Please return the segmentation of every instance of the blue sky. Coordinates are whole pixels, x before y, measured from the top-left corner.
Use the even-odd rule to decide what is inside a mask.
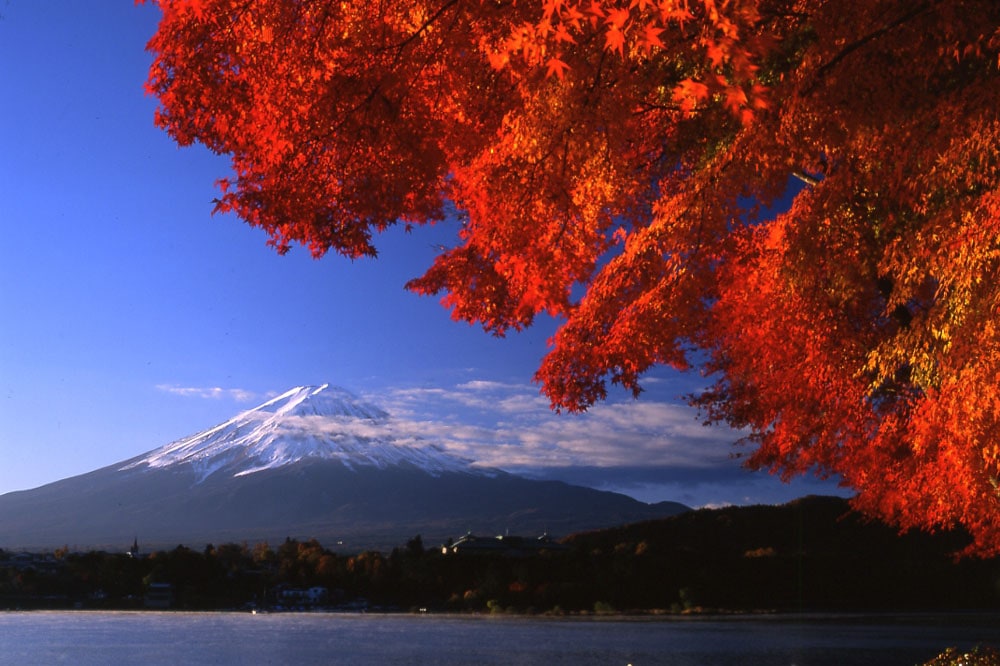
[[[394,229],[379,240],[380,259],[351,261],[332,256],[318,262],[298,247],[282,258],[265,245],[266,236],[232,217],[211,215],[215,179],[228,174],[228,161],[199,147],[180,149],[152,123],[156,101],[142,93],[149,57],[143,46],[156,29],[158,10],[126,0],[7,0],[0,8],[0,381],[0,493],[33,487],[124,460],[220,422],[294,386],[332,382],[367,397],[460,454],[515,471],[620,490],[647,501],[670,499],[694,505],[783,501],[810,492],[835,492],[836,486],[807,480],[786,486],[768,475],[745,473],[731,457],[736,432],[701,427],[697,414],[677,400],[703,380],[662,370],[652,373],[638,403],[620,394],[583,416],[553,415],[530,380],[556,324],[548,320],[502,341],[452,319],[436,300],[407,293],[402,285],[429,265],[436,245],[449,243],[454,230],[447,225],[406,233]]]

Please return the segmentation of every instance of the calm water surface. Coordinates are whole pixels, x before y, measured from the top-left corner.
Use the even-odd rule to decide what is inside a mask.
[[[1000,646],[1000,615],[940,615],[876,616],[846,615],[602,620],[418,615],[383,615],[188,613],[0,612],[0,664],[216,664],[415,664],[635,666],[769,665],[806,666],[911,666],[929,660],[949,646],[965,648],[984,642]]]

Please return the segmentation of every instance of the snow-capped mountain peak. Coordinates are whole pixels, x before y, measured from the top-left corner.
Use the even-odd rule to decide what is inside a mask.
[[[297,463],[304,460],[336,460],[349,468],[372,467],[412,466],[434,475],[450,471],[479,472],[469,461],[448,453],[438,446],[424,441],[407,432],[392,420],[389,414],[375,405],[364,402],[345,389],[325,384],[295,388],[208,430],[176,441],[130,461],[122,469],[185,467],[193,469],[201,480],[219,472],[229,476],[242,476]]]
[[[294,388],[279,396],[247,412],[264,412],[282,416],[304,416],[349,417],[376,421],[388,419],[388,413],[371,404],[361,402],[357,396],[342,388],[324,384],[320,386],[307,386]]]

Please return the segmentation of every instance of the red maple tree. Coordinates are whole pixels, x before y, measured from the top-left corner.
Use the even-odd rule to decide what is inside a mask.
[[[837,473],[857,491],[856,506],[907,528],[965,526],[975,538],[969,553],[1000,554],[1000,240],[1000,3],[990,0],[410,0],[387,2],[260,0],[155,0],[164,17],[148,47],[155,56],[147,87],[161,102],[155,121],[183,145],[196,141],[232,158],[233,175],[220,180],[218,207],[268,231],[279,252],[301,242],[317,257],[331,250],[349,256],[374,255],[373,235],[395,224],[424,224],[452,216],[461,219],[460,241],[408,286],[419,294],[440,294],[455,318],[478,322],[495,334],[527,326],[540,311],[565,318],[536,377],[556,408],[580,410],[605,397],[608,380],[638,392],[641,374],[658,363],[684,368],[696,357],[715,385],[693,399],[709,417],[747,430],[754,447],[748,465],[782,473]]]

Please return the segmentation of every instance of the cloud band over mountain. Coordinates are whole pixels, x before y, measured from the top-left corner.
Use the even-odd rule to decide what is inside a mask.
[[[497,468],[539,479],[554,479],[626,493],[645,501],[678,500],[693,506],[783,502],[808,493],[845,494],[834,482],[805,478],[786,484],[763,472],[753,473],[742,468],[738,456],[746,451],[736,444],[742,433],[722,426],[704,426],[697,412],[685,404],[644,396],[640,399],[599,403],[583,414],[553,414],[545,397],[532,385],[474,380],[448,386],[398,387],[365,396],[392,415],[381,423],[360,421],[331,423],[330,428],[349,429],[356,437],[391,437],[399,441],[411,438],[432,442],[451,454],[475,461],[478,466]],[[183,397],[244,402],[276,394],[238,388],[186,388],[161,384],[158,389]]]

